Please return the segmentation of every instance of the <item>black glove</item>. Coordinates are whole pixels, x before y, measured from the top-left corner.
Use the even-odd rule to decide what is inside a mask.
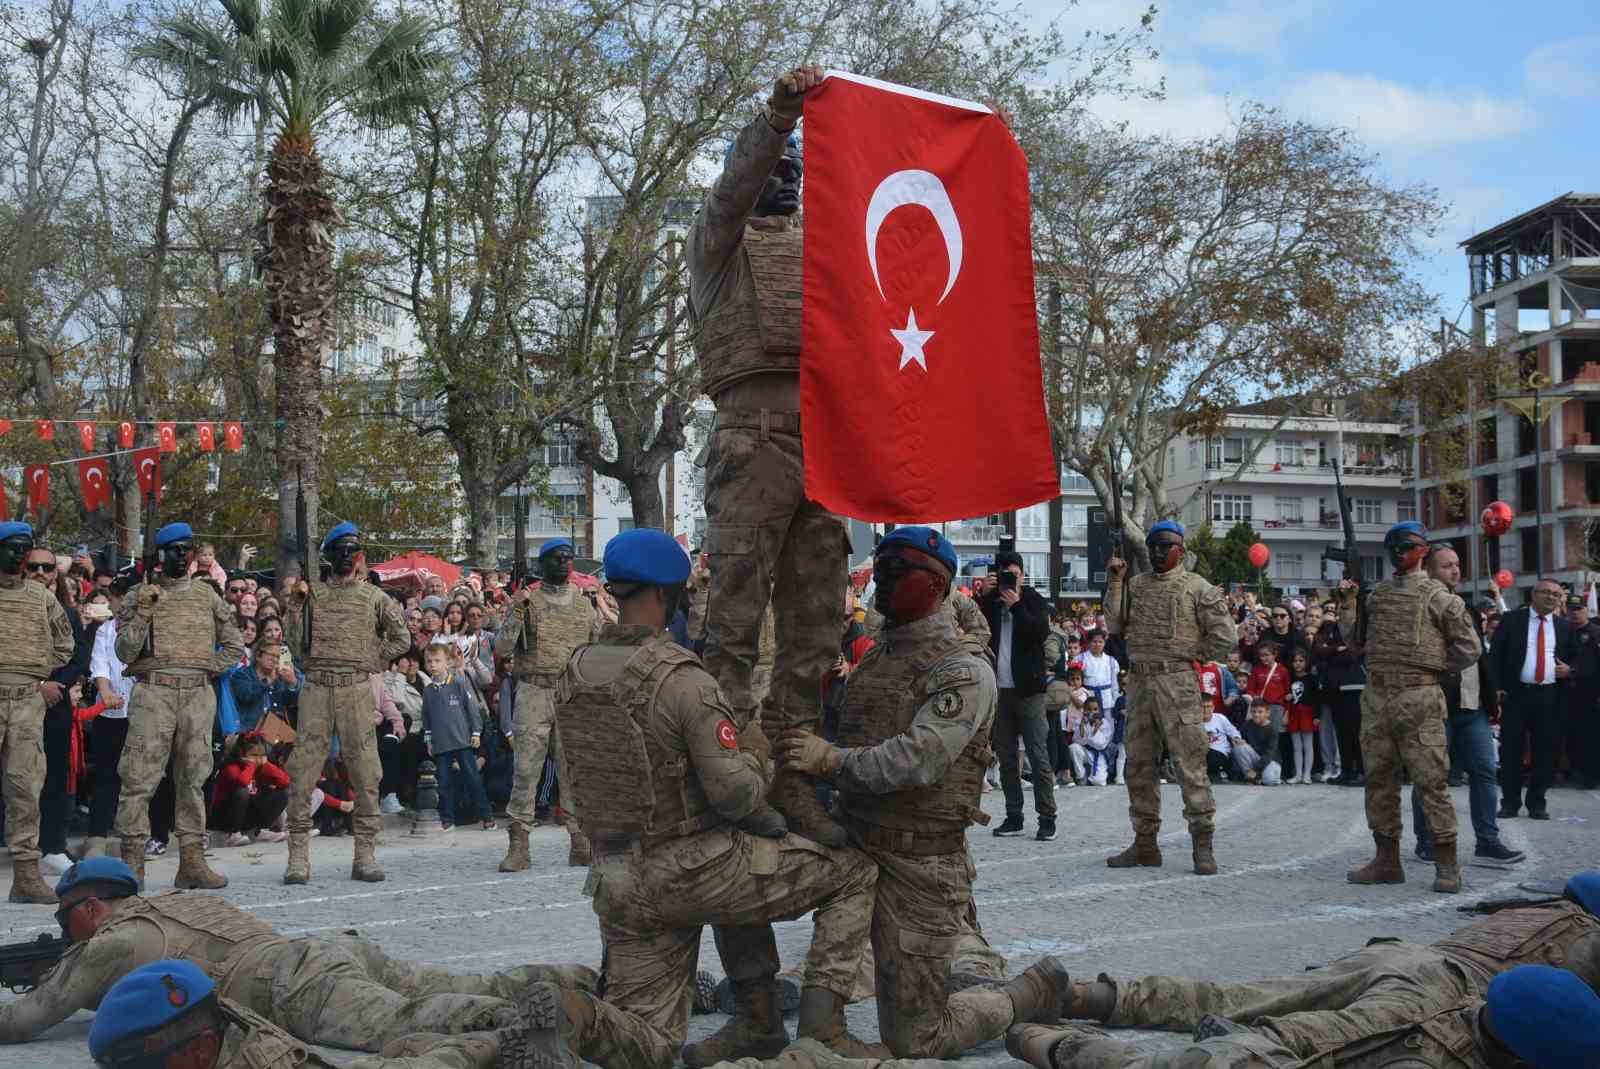
[[[783,815],[769,805],[764,805],[738,822],[735,826],[742,830],[760,837],[775,839],[782,839],[787,834],[787,825]]]

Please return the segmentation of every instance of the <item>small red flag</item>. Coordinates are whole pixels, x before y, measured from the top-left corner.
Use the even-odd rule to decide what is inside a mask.
[[[225,422],[224,427],[224,441],[227,449],[231,452],[236,452],[240,450],[243,440],[243,431],[242,424],[238,422]]]
[[[141,493],[146,496],[155,492],[160,480],[160,455],[158,447],[147,447],[135,451],[132,455],[134,467]]]
[[[30,510],[37,515],[48,506],[50,478],[48,465],[43,464],[35,464],[24,467],[24,478]]]
[[[121,448],[128,449],[133,447],[135,439],[135,423],[125,420],[118,423],[119,444]]]
[[[78,470],[85,509],[91,512],[96,511],[109,500],[110,488],[107,458],[97,457],[78,461]]]
[[[38,419],[34,421],[37,438],[42,441],[54,441],[54,425],[53,421],[46,419]]]
[[[0,437],[10,433],[12,429],[13,425],[12,421],[8,419],[0,419]]]
[[[158,426],[158,439],[160,451],[164,453],[172,453],[177,451],[176,432],[176,424],[172,422],[160,422]]]
[[[807,437],[804,458],[806,495],[833,511],[864,520],[948,521],[1028,506],[1060,493],[1043,396],[1034,286],[1027,159],[1004,122],[984,106],[831,71],[824,83],[806,95],[801,391],[802,424],[829,432]]]
[[[87,421],[80,421],[76,424],[81,448],[84,453],[93,452],[95,445],[95,426],[93,422]]]
[[[197,433],[199,448],[204,452],[213,452],[215,447],[214,428],[210,423],[201,423],[198,427]]]

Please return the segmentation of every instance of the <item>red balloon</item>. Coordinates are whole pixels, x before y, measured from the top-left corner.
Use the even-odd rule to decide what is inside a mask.
[[[1250,546],[1248,552],[1248,558],[1251,564],[1258,568],[1264,568],[1270,560],[1270,549],[1264,544],[1258,542]]]
[[[1508,569],[1501,569],[1495,574],[1494,579],[1496,586],[1502,590],[1510,588],[1514,582],[1514,574]]]
[[[1505,501],[1493,501],[1481,513],[1481,523],[1485,536],[1498,537],[1508,533],[1511,529],[1514,517],[1513,509]]]

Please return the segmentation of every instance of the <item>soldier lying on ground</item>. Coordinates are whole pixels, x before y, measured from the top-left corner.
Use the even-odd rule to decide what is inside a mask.
[[[1191,1032],[1208,1013],[1246,1022],[1308,1011],[1344,1011],[1353,1034],[1365,1034],[1417,1020],[1412,1014],[1421,997],[1450,1002],[1482,996],[1495,976],[1521,964],[1548,964],[1568,968],[1599,990],[1600,982],[1600,869],[1576,874],[1566,885],[1564,898],[1509,906],[1470,924],[1426,947],[1399,941],[1375,941],[1363,949],[1323,967],[1288,977],[1238,984],[1155,976],[1133,981],[1115,981],[1102,974],[1098,981],[1073,984],[1065,1016],[1092,1019],[1117,1027]]]
[[[373,943],[350,935],[331,939],[283,936],[256,917],[213,895],[181,892],[142,898],[132,871],[117,858],[99,857],[74,864],[55,887],[61,903],[55,916],[73,945],[38,987],[15,1002],[0,1006],[0,1043],[29,1041],[78,1010],[96,1008],[117,980],[143,965],[175,955],[193,961],[217,982],[222,994],[309,1043],[371,1051],[400,1036],[417,1032],[457,1033],[508,1026],[517,1020],[513,999],[535,981],[593,990],[597,974],[582,966],[527,965],[497,973],[457,974],[391,959]]]

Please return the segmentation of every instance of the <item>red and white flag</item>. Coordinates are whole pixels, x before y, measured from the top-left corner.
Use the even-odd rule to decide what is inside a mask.
[[[95,447],[95,423],[88,421],[78,421],[76,425],[81,449],[86,453],[92,452]]]
[[[1042,388],[1031,240],[1027,159],[1003,120],[981,105],[832,71],[804,100],[805,154],[801,398],[807,495],[832,510],[864,520],[935,521],[979,516],[1031,505],[1060,493]]]
[[[158,427],[158,441],[160,451],[164,453],[172,453],[177,451],[176,423],[171,422],[159,422]]]
[[[49,467],[43,463],[25,466],[23,474],[29,508],[36,516],[42,513],[49,503],[50,478]]]
[[[240,422],[224,422],[224,440],[226,448],[231,452],[238,452],[242,446],[243,440],[243,428]]]
[[[133,451],[132,461],[141,493],[146,498],[157,491],[160,481],[160,452],[158,447],[148,447]]]
[[[35,419],[35,430],[37,438],[41,441],[54,441],[54,424],[52,420],[46,419]]]
[[[133,422],[125,420],[118,423],[118,437],[120,448],[129,449],[133,447],[135,439],[135,426]]]
[[[106,457],[80,460],[77,465],[85,510],[92,512],[96,511],[110,499],[109,465]]]
[[[214,428],[210,423],[202,423],[198,426],[197,434],[200,450],[204,452],[213,452],[215,447]]]

